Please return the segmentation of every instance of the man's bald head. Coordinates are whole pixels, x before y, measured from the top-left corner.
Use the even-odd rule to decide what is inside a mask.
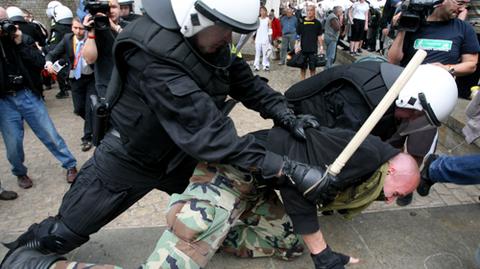
[[[388,161],[389,166],[383,189],[387,204],[393,202],[396,198],[401,197],[413,192],[417,187],[420,181],[420,172],[417,163],[413,157],[408,154],[404,153],[400,153]]]
[[[0,8],[0,21],[3,20],[7,19],[8,18],[7,13],[5,8],[1,7]]]

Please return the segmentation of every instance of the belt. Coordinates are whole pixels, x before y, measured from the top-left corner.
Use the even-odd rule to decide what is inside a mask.
[[[295,32],[286,32],[288,33],[283,33],[283,35],[295,34]]]

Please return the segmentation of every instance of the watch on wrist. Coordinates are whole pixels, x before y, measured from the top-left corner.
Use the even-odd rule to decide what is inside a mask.
[[[455,76],[455,68],[451,65],[449,65],[448,68],[448,72],[453,76]]]

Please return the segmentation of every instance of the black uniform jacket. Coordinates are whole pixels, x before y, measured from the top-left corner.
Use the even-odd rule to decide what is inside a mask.
[[[176,180],[178,184],[188,183],[188,178],[164,178],[165,174],[182,165],[177,155],[185,154],[196,160],[234,164],[240,168],[252,171],[262,167],[266,175],[275,175],[282,167],[282,158],[274,154],[273,160],[265,164],[266,150],[264,146],[257,143],[253,135],[239,136],[232,120],[221,111],[222,99],[211,95],[205,91],[182,69],[155,58],[139,49],[133,49],[124,53],[125,61],[129,66],[125,79],[127,83],[121,97],[112,109],[112,124],[123,135],[119,142],[107,135],[102,144],[108,145],[108,151],[112,153],[114,159],[102,158],[102,165],[96,166],[106,174],[113,172],[126,180],[134,178],[148,180]],[[284,96],[270,88],[265,81],[254,75],[244,59],[236,58],[229,68],[229,96],[242,102],[246,107],[260,112],[261,116],[270,118],[288,108]]]
[[[72,33],[69,33],[65,34],[61,42],[60,42],[46,55],[45,60],[48,61],[54,62],[60,58],[64,58],[69,63],[69,67],[73,65],[75,54],[74,56],[73,40],[74,34]]]
[[[327,165],[332,164],[354,135],[354,131],[343,129],[331,129],[324,127],[317,129],[310,128],[306,130],[307,142],[302,142],[295,139],[287,132],[280,128],[274,128],[269,132],[267,148],[277,154],[286,155],[291,159],[295,160],[325,169]],[[399,150],[382,141],[376,136],[369,135],[350,159],[337,177],[340,182],[350,182],[347,184],[355,184],[367,179],[384,163],[399,153]],[[307,234],[315,232],[319,229],[316,206],[307,200],[291,185],[281,185],[280,190],[286,211],[292,219],[295,231],[301,234]]]

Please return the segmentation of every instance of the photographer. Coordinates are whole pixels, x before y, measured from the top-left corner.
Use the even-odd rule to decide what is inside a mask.
[[[478,54],[480,47],[474,29],[465,22],[456,18],[461,12],[465,12],[465,6],[466,2],[461,0],[445,0],[441,3],[435,5],[432,13],[426,18],[426,22],[422,23],[417,31],[411,32],[399,31],[393,43],[388,55],[389,62],[406,66],[415,53],[417,49],[423,49],[427,51],[427,56],[423,63],[430,63],[441,66],[455,76],[464,76],[473,73],[476,68]],[[395,24],[401,17],[401,12],[393,18]],[[460,93],[461,98],[463,93]]]
[[[24,135],[24,118],[35,134],[49,150],[62,164],[67,171],[67,180],[73,181],[76,176],[76,160],[70,152],[63,139],[58,133],[49,115],[45,105],[40,95],[42,87],[40,72],[43,68],[45,61],[41,53],[36,47],[33,41],[27,41],[28,36],[24,36],[20,30],[15,27],[8,26],[12,22],[6,21],[6,11],[0,7],[0,20],[1,24],[0,33],[0,128],[6,148],[7,158],[12,166],[12,172],[18,179],[18,183],[21,188],[30,188],[33,184],[27,173],[27,169],[24,165],[23,139]]]
[[[474,72],[476,67],[478,54],[480,47],[474,31],[472,27],[466,23],[456,18],[460,13],[465,11],[465,2],[460,0],[446,0],[433,6],[433,12],[425,18],[416,31],[410,32],[399,30],[395,39],[389,51],[388,56],[389,62],[405,66],[410,60],[418,49],[423,49],[428,53],[423,63],[430,63],[442,67],[454,76],[463,76]],[[414,156],[420,165],[423,160],[424,156],[435,150],[437,138],[437,133],[436,128],[415,134],[410,136],[407,151]],[[401,20],[401,12],[393,17],[392,25],[398,25]],[[403,205],[409,204],[411,200],[411,196],[402,200],[397,200]],[[458,94],[462,97],[463,93]],[[400,23],[400,30],[402,26]]]
[[[104,97],[111,76],[112,70],[114,64],[112,54],[113,45],[116,37],[123,29],[127,23],[120,18],[120,8],[118,0],[111,0],[109,5],[107,1],[92,1],[96,5],[89,5],[88,1],[85,8],[89,10],[90,14],[85,17],[83,23],[88,30],[88,37],[84,47],[83,54],[85,61],[89,64],[95,64],[94,73],[97,92],[99,97]]]

